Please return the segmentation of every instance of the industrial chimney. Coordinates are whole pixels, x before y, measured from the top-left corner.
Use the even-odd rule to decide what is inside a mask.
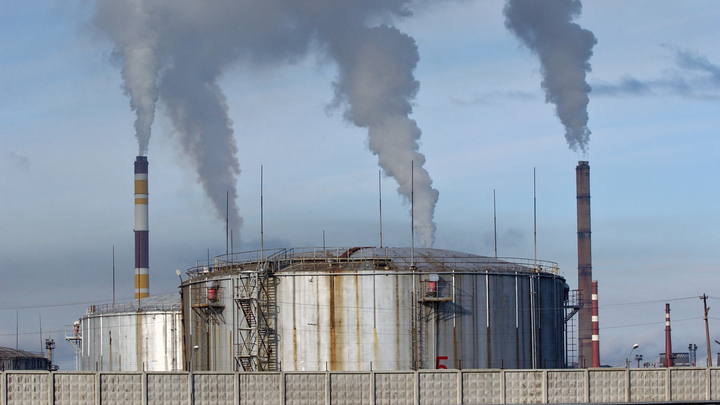
[[[580,302],[582,306],[579,312],[578,349],[578,365],[582,368],[588,367],[594,364],[592,345],[592,309],[591,305],[592,283],[591,230],[589,166],[587,161],[579,161],[576,171],[577,213],[578,259],[578,287],[580,294]]]
[[[673,359],[671,337],[670,314],[670,304],[666,303],[665,309],[666,311],[665,334],[665,352],[664,367],[673,367]]]
[[[148,236],[149,232],[148,221],[148,164],[147,157],[143,156],[137,156],[134,166],[135,185],[134,183],[135,202],[135,299],[145,298],[149,296],[149,241]]]
[[[599,335],[599,318],[598,295],[598,282],[594,280],[592,283],[592,367],[600,367]]]

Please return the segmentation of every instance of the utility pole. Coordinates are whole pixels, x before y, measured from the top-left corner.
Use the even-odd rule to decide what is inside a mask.
[[[708,317],[708,313],[709,309],[707,306],[707,294],[702,294],[704,295],[698,298],[703,299],[704,307],[704,317],[706,332],[707,356],[707,366],[712,368],[712,360],[710,342],[709,334]]]

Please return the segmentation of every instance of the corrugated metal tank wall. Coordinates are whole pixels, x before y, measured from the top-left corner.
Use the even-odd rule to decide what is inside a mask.
[[[80,319],[82,334],[81,370],[88,371],[175,371],[183,370],[182,349],[183,345],[182,318],[179,309],[161,309],[149,307],[148,309],[124,311],[119,309],[91,307],[87,314]]]
[[[291,258],[273,273],[270,332],[275,336],[268,343],[271,362],[267,369],[315,371],[334,370],[404,370],[418,368],[565,368],[564,323],[564,298],[565,280],[555,272],[533,271],[531,267],[510,265],[503,261],[455,252],[427,249],[419,249],[415,271],[410,270],[409,249],[381,249],[367,248],[341,259]],[[238,348],[250,334],[240,330],[250,328],[236,293],[248,276],[249,266],[239,266],[236,272],[207,268],[190,279],[183,288],[186,319],[187,359],[193,356],[192,346],[199,346],[194,354],[195,370],[243,371],[237,358]],[[208,287],[217,286],[217,299],[211,303],[208,299]],[[462,263],[463,257],[473,261],[488,261],[488,265]],[[431,292],[431,277],[437,280]]]

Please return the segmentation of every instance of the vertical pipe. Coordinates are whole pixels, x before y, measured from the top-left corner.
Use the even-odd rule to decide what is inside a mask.
[[[671,333],[670,320],[670,304],[666,302],[665,312],[666,310],[665,335],[665,360],[664,367],[670,367],[673,365],[672,356]]]
[[[379,224],[380,230],[379,228],[380,234],[380,248],[384,247],[383,246],[382,233],[382,197],[381,176],[381,170],[379,170],[378,173],[379,198]]]
[[[597,281],[592,281],[592,367],[600,367],[599,342],[599,329],[598,296],[598,285]]]
[[[590,203],[590,191],[589,166],[587,161],[579,161],[576,170],[577,204],[578,263],[578,287],[580,294],[580,301],[581,307],[578,317],[578,367],[585,368],[592,364],[592,333],[591,329],[592,317],[592,312],[590,299],[592,287],[591,226]]]
[[[135,297],[137,299],[145,298],[149,296],[149,251],[148,198],[148,162],[146,156],[137,156],[134,166],[135,216]]]

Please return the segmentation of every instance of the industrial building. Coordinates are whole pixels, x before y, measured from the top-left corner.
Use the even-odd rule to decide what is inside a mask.
[[[49,370],[51,365],[49,359],[43,354],[38,354],[16,349],[4,347],[0,347],[0,371],[17,370]]]
[[[288,371],[344,371],[448,369],[516,369],[561,368],[594,364],[598,361],[597,315],[593,316],[592,353],[583,355],[588,349],[583,316],[580,321],[577,351],[572,316],[580,310],[590,311],[589,288],[581,285],[581,303],[576,302],[556,263],[539,260],[487,257],[447,250],[379,247],[315,248],[278,249],[226,254],[196,263],[181,281],[180,294],[149,295],[148,158],[138,156],[135,163],[135,301],[119,305],[91,306],[65,336],[76,348],[76,368],[86,371],[217,371],[221,372]],[[591,265],[589,241],[589,167],[586,162],[578,162],[578,244],[581,281],[587,281]]]
[[[389,370],[507,368],[565,368],[565,305],[569,289],[555,263],[521,259],[498,259],[439,249],[353,247],[349,248],[296,248],[223,255],[190,269],[182,286],[185,333],[185,354],[194,370],[223,371],[262,371]]]

